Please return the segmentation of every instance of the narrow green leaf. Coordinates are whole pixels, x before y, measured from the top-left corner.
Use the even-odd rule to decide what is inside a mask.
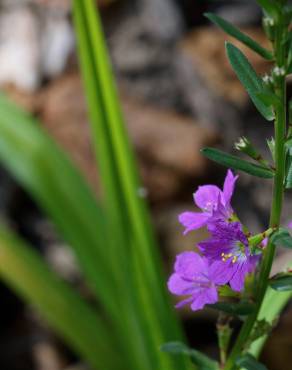
[[[276,245],[282,247],[288,248],[291,249],[292,247],[292,238],[287,230],[283,228],[280,228],[279,230],[274,233],[273,234],[271,237],[271,242]]]
[[[256,0],[258,4],[262,7],[267,14],[276,19],[278,19],[279,15],[281,11],[280,5],[275,1],[269,0]]]
[[[237,157],[221,151],[213,148],[205,148],[201,150],[201,151],[204,156],[224,166],[245,172],[252,175],[263,178],[273,178],[274,174],[272,170],[255,164],[244,160]]]
[[[169,353],[176,355],[184,355],[189,357],[193,364],[197,366],[199,370],[218,370],[218,363],[212,360],[208,357],[202,353],[194,349],[192,349],[187,346],[183,343],[179,342],[170,342],[164,344],[160,347],[161,351]]]
[[[60,279],[56,274],[52,272],[35,251],[14,235],[3,226],[0,226],[0,277],[10,286],[39,310],[43,316],[51,325],[77,352],[83,356],[94,369],[123,369],[119,351],[115,351],[115,356],[112,356],[112,348],[117,345],[113,340],[114,336],[111,328],[107,325],[105,320],[97,316],[95,311],[83,301],[79,295],[67,284]]]
[[[257,74],[243,53],[236,47],[230,43],[226,43],[226,47],[227,55],[231,65],[237,76],[245,88],[249,95],[251,99],[261,114],[269,121],[274,120],[274,113],[272,108],[268,105],[264,104],[262,100],[256,95],[259,93],[265,91],[264,85],[261,79]]]
[[[267,106],[271,106],[278,107],[281,103],[280,99],[274,94],[270,92],[263,91],[261,92],[256,93],[256,95],[258,98],[258,99],[262,101],[262,103],[266,105]]]
[[[262,364],[257,361],[253,356],[249,354],[245,354],[237,359],[236,364],[237,365],[242,368],[246,370],[268,370],[265,365]]]
[[[210,305],[207,306],[211,308],[228,313],[232,315],[236,315],[243,316],[251,314],[254,311],[255,305],[251,303],[247,302],[234,303],[230,302],[220,302]]]
[[[286,273],[288,274],[282,274],[272,279],[271,279],[269,283],[271,288],[279,292],[283,292],[292,291],[292,274]]]
[[[157,346],[171,338],[183,339],[182,330],[172,308],[166,291],[159,252],[145,201],[139,195],[140,182],[134,153],[125,126],[111,64],[102,28],[102,23],[94,0],[73,0],[73,17],[76,30],[78,51],[88,105],[90,122],[93,134],[93,142],[105,197],[106,215],[112,231],[114,229],[112,255],[116,257],[116,269],[122,268],[119,257],[128,259],[122,265],[127,264],[129,273],[124,279],[128,278],[134,287],[134,297],[140,307],[137,312],[138,320],[144,324],[142,340],[149,341],[143,347],[152,363],[149,367],[158,367],[170,369],[179,368],[186,369],[185,361],[180,358],[174,359],[157,352]],[[140,358],[137,368],[146,367],[144,359]],[[133,337],[134,345],[136,347],[136,341]],[[147,305],[147,310],[142,309]]]
[[[292,141],[290,138],[285,144],[286,157],[285,162],[285,188],[287,189],[291,189],[292,187]]]
[[[244,44],[267,60],[273,60],[273,54],[268,50],[264,48],[255,41],[235,27],[233,25],[222,18],[212,13],[205,13],[205,16],[228,34],[233,37],[240,41]]]

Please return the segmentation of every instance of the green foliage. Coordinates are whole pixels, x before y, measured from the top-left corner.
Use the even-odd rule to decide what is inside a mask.
[[[283,292],[292,291],[292,273],[283,274],[285,273],[278,275],[272,279],[271,279],[269,283],[271,288],[279,292]]]
[[[245,354],[237,359],[236,364],[241,368],[247,370],[268,370],[265,365],[262,364],[257,361],[253,356],[249,354]]]
[[[224,166],[245,172],[254,176],[268,179],[273,178],[274,174],[272,170],[266,167],[262,166],[249,162],[237,157],[221,151],[213,148],[205,148],[201,150],[201,151],[204,156]]]
[[[275,1],[271,0],[256,0],[259,5],[263,8],[266,13],[267,14],[272,17],[276,19],[278,19],[281,12],[281,8],[279,4]]]
[[[202,353],[196,350],[190,348],[183,343],[179,342],[170,342],[164,344],[160,347],[161,351],[169,353],[176,355],[183,355],[189,357],[193,364],[200,370],[218,370],[218,363],[212,360],[208,357]]]
[[[182,357],[170,357],[158,350],[160,344],[173,339],[183,339],[181,330],[167,297],[164,277],[161,270],[161,262],[145,202],[139,195],[140,184],[133,153],[124,125],[100,22],[94,0],[75,1],[72,5],[82,72],[84,79],[94,144],[104,196],[98,201],[79,172],[67,157],[40,127],[39,123],[9,102],[6,98],[0,95],[0,161],[30,193],[55,224],[63,239],[72,247],[85,279],[98,303],[99,310],[95,312],[77,296],[72,298],[70,288],[59,281],[29,249],[12,236],[13,247],[10,254],[2,253],[6,242],[5,235],[0,233],[1,273],[6,282],[16,288],[21,295],[37,306],[51,324],[93,368],[147,370],[157,368],[168,370],[186,369],[186,359]],[[66,309],[63,300],[68,296],[68,302],[74,304],[81,314],[80,323],[73,309],[75,324],[69,322],[74,319],[69,315],[65,323],[72,326],[71,331],[62,326],[58,303],[61,311]],[[4,266],[8,258],[19,266],[19,259],[23,264],[18,274]],[[28,291],[25,286],[43,272],[48,281],[42,279]],[[50,294],[44,295],[48,283],[56,291],[49,305]],[[22,278],[21,272],[30,269],[29,282]],[[56,316],[51,317],[45,307],[51,307]],[[100,350],[95,349],[102,340]],[[87,312],[89,321],[85,327]],[[81,339],[72,340],[74,335]],[[83,337],[84,345],[79,344]],[[96,361],[100,354],[101,362]]]
[[[287,189],[291,189],[292,187],[292,141],[290,138],[285,144],[286,159],[285,166],[285,188]]]
[[[287,230],[283,228],[281,228],[278,230],[272,235],[271,240],[272,243],[278,246],[287,248],[291,249],[292,247],[292,238]]]
[[[217,303],[210,305],[207,307],[211,308],[236,316],[245,316],[250,314],[254,311],[255,307],[256,306],[252,303],[246,302],[237,302],[239,303],[231,302],[217,302]]]
[[[265,92],[265,88],[262,80],[257,74],[251,65],[248,60],[240,50],[236,47],[230,43],[226,43],[226,47],[227,55],[231,65],[237,76],[245,88],[249,95],[251,99],[261,114],[269,121],[273,120],[275,116],[272,107],[268,105],[259,97],[259,93]]]
[[[272,60],[273,58],[273,54],[268,50],[264,48],[255,41],[252,39],[247,35],[243,33],[233,25],[222,18],[214,14],[210,13],[205,13],[205,16],[211,21],[231,36],[235,38],[264,58],[268,60]]]
[[[113,339],[108,336],[108,331],[112,330],[101,317],[97,316],[97,312],[86,304],[78,294],[68,285],[59,279],[46,265],[32,248],[26,245],[5,228],[1,225],[0,232],[0,276],[24,298],[36,306],[43,316],[74,349],[85,357],[93,368],[99,368],[100,366],[107,369],[123,369],[120,365],[121,358],[119,353],[115,353],[117,357],[111,355],[112,349],[116,344]]]

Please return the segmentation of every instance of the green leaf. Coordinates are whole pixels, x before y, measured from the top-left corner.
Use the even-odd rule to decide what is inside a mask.
[[[205,16],[228,34],[233,37],[240,41],[244,44],[267,60],[273,60],[273,54],[268,50],[264,48],[255,41],[252,39],[247,35],[243,33],[233,25],[222,18],[212,13],[205,13]]]
[[[273,234],[271,237],[271,242],[276,245],[282,247],[288,248],[291,249],[292,247],[292,238],[287,230],[283,228],[280,228],[279,230],[274,233]]]
[[[192,349],[191,349],[183,343],[179,342],[170,342],[164,344],[160,347],[161,351],[177,355],[179,354],[187,356],[191,359],[192,363],[196,365],[197,366],[199,370],[218,370],[218,363],[212,360],[208,357],[202,353],[196,350]]]
[[[256,93],[257,96],[262,102],[264,104],[267,106],[271,106],[278,107],[281,103],[280,99],[274,94],[270,92],[263,91],[261,92]]]
[[[267,14],[276,19],[278,19],[279,16],[281,12],[281,8],[280,8],[279,4],[276,3],[276,1],[268,0],[256,0],[258,4],[262,7]]]
[[[291,189],[292,187],[292,141],[290,138],[285,144],[286,157],[285,162],[285,188],[287,189]]]
[[[254,310],[255,309],[255,305],[251,303],[247,302],[234,303],[232,302],[216,302],[218,303],[207,305],[207,306],[214,309],[225,312],[232,315],[236,315],[243,316],[251,314]]]
[[[132,322],[132,330],[136,332],[125,337],[125,342],[133,342],[129,347],[136,359],[137,363],[136,370],[148,367],[166,368],[170,370],[175,368],[186,369],[185,359],[178,358],[174,359],[157,352],[157,346],[171,338],[182,339],[183,335],[181,327],[167,298],[165,281],[160,254],[145,200],[138,194],[141,184],[138,174],[135,155],[126,129],[112,67],[103,31],[102,23],[94,0],[73,0],[73,19],[76,30],[78,53],[88,107],[89,117],[92,133],[92,140],[96,156],[104,198],[105,214],[107,220],[111,244],[107,251],[112,257],[112,270],[117,273],[120,269],[124,271],[121,277],[125,289],[129,291],[128,301],[134,305],[135,316],[130,309],[128,315]],[[142,350],[141,356],[136,350]],[[148,310],[143,310],[146,305]]]
[[[270,280],[269,285],[270,283],[271,288],[279,292],[284,292],[291,291],[292,289],[292,274],[281,274]]]
[[[256,164],[244,160],[237,157],[221,151],[213,148],[205,148],[201,150],[201,151],[204,156],[224,166],[245,172],[252,175],[263,178],[273,178],[274,174],[272,170]]]
[[[248,60],[240,50],[232,44],[227,42],[226,47],[227,55],[231,65],[237,76],[245,88],[249,95],[251,99],[261,114],[269,121],[274,120],[274,113],[272,108],[268,105],[264,104],[257,94],[265,91],[264,85],[262,80],[257,74],[251,65]]]
[[[0,277],[10,286],[40,311],[42,315],[49,323],[77,352],[83,356],[94,369],[104,368],[109,369],[124,368],[119,363],[122,359],[120,356],[120,351],[115,351],[115,356],[111,356],[112,348],[118,344],[114,342],[114,336],[107,322],[97,316],[97,312],[84,302],[80,296],[66,283],[59,278],[56,274],[52,272],[37,253],[3,226],[0,226]]]
[[[257,361],[253,356],[249,354],[245,354],[237,359],[236,361],[236,365],[246,370],[268,370],[265,365],[262,364]]]

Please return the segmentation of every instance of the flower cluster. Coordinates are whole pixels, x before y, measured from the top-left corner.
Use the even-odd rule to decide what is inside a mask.
[[[229,284],[234,291],[238,292],[243,291],[246,275],[254,271],[259,260],[259,255],[253,255],[250,249],[247,237],[231,206],[231,200],[238,176],[234,176],[231,170],[228,170],[224,183],[223,190],[214,185],[210,185],[200,186],[194,196],[194,202],[201,210],[201,212],[184,212],[179,216],[179,220],[185,228],[184,234],[202,227],[207,227],[210,234],[210,238],[202,242],[198,243],[198,248],[201,254],[194,252],[184,252],[178,255],[175,263],[174,272],[171,276],[168,282],[168,287],[171,293],[188,297],[177,305],[177,308],[189,303],[193,311],[201,309],[207,304],[212,304],[218,301],[218,286]]]

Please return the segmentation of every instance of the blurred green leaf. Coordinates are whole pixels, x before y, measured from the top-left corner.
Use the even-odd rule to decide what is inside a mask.
[[[272,236],[271,237],[271,242],[276,245],[281,247],[290,248],[291,250],[292,246],[292,238],[287,230],[283,228],[280,228],[278,231],[274,232]]]
[[[249,354],[246,354],[238,358],[236,362],[237,366],[246,370],[268,370],[265,365],[262,364],[257,361],[253,356]]]
[[[208,357],[202,353],[196,350],[190,348],[183,343],[179,342],[170,342],[164,344],[160,347],[161,351],[177,355],[181,354],[186,356],[190,358],[193,364],[197,366],[199,370],[219,370],[218,363],[212,360]]]
[[[287,189],[291,189],[292,187],[292,141],[290,138],[285,144],[286,159],[285,160],[285,188]]]
[[[222,18],[212,13],[205,13],[205,15],[208,19],[219,27],[226,32],[226,33],[235,38],[263,57],[264,58],[268,60],[272,60],[273,58],[273,54],[268,50],[264,48],[255,41],[252,39],[247,35],[243,33],[233,25]]]
[[[267,14],[276,19],[278,19],[278,17],[281,11],[281,7],[280,6],[276,1],[270,0],[256,0],[258,4],[262,7]]]
[[[154,236],[149,214],[144,199],[139,195],[140,183],[135,158],[124,123],[116,87],[113,76],[111,64],[103,35],[101,22],[93,0],[74,0],[73,5],[74,24],[76,29],[79,56],[87,99],[94,146],[105,197],[105,208],[112,232],[113,244],[112,252],[116,257],[116,269],[120,268],[120,258],[128,257],[123,265],[127,265],[128,279],[135,293],[133,299],[137,300],[135,307],[137,317],[143,327],[143,335],[148,344],[143,346],[153,362],[152,367],[170,368],[177,367],[185,369],[185,362],[180,359],[174,360],[156,351],[159,344],[173,338],[183,339],[182,331],[171,307],[166,289],[165,278],[162,272],[158,246]]]
[[[234,302],[216,302],[218,303],[208,305],[209,308],[215,309],[232,315],[236,315],[243,316],[251,314],[254,310],[256,306],[252,303],[246,302],[232,303]]]
[[[251,99],[261,114],[269,121],[274,120],[274,113],[271,106],[267,105],[258,97],[258,93],[265,91],[264,85],[262,80],[257,74],[251,65],[248,60],[240,50],[232,44],[227,42],[226,47],[227,55],[231,65],[237,76],[245,88],[249,95]]]
[[[67,340],[76,351],[87,359],[88,363],[95,368],[113,369],[123,369],[119,351],[115,351],[115,356],[111,356],[112,348],[116,346],[112,332],[113,328],[109,328],[104,319],[98,317],[95,311],[83,301],[81,297],[68,285],[59,278],[50,270],[34,250],[12,234],[12,233],[2,226],[0,228],[0,276],[25,299],[38,308],[42,315],[63,338]]]
[[[265,178],[273,178],[274,174],[272,170],[256,164],[244,160],[237,157],[221,151],[213,148],[205,148],[201,150],[201,151],[204,156],[224,166],[245,172],[254,176]]]
[[[271,288],[279,292],[283,292],[292,291],[292,274],[290,273],[286,273],[288,274],[283,274],[279,275],[274,278],[270,279],[270,281],[269,283]]]

